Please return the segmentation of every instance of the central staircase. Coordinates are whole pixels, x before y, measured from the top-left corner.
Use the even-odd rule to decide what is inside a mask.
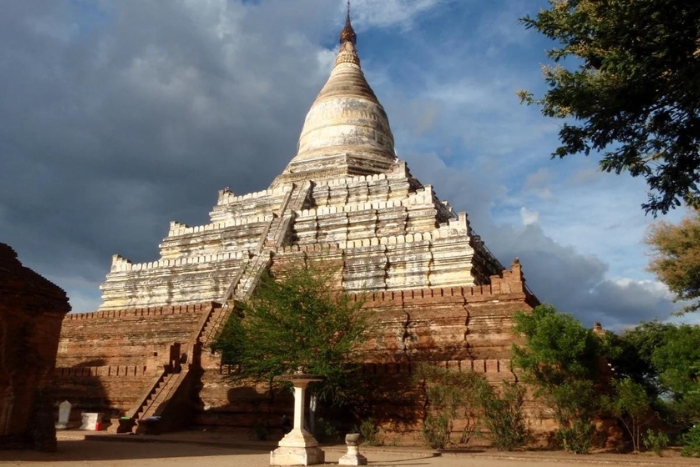
[[[136,404],[120,422],[117,432],[131,432],[135,426],[137,433],[147,433],[159,424],[158,431],[165,429],[172,424],[168,418],[177,416],[177,409],[172,406],[182,388],[187,386],[186,382],[195,369],[206,368],[212,365],[220,366],[220,356],[213,354],[202,361],[202,350],[210,347],[236,307],[236,303],[243,302],[249,299],[262,276],[269,268],[275,253],[284,245],[297,212],[303,209],[313,186],[311,182],[307,181],[302,183],[294,183],[284,197],[278,213],[265,228],[254,250],[249,252],[249,258],[239,269],[221,300],[222,306],[214,307],[202,317],[188,344],[192,348],[193,365],[188,364],[176,365],[167,365],[158,373],[153,382]]]

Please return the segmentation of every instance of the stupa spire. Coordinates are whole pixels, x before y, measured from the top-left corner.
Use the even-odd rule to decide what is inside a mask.
[[[336,66],[342,63],[349,63],[360,66],[360,60],[356,50],[357,36],[351,24],[350,7],[350,2],[348,0],[347,9],[346,23],[339,36],[340,47],[338,55],[335,62]]]
[[[347,5],[347,11],[346,22],[344,27],[340,34],[340,39],[339,41],[342,46],[346,42],[352,42],[353,45],[356,45],[357,39],[356,33],[355,33],[351,23],[351,18],[350,1],[348,0]]]
[[[340,44],[334,67],[328,80],[309,110],[299,139],[298,152],[275,183],[291,180],[318,179],[346,176],[383,173],[392,168],[395,162],[394,141],[386,113],[365,78],[355,46],[357,37],[351,23],[350,4],[348,1],[346,23],[339,36]]]

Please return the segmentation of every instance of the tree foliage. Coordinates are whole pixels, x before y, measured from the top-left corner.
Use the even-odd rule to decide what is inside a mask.
[[[598,362],[601,344],[600,340],[592,331],[583,327],[579,321],[569,314],[559,313],[552,305],[541,305],[529,312],[518,312],[515,316],[515,332],[525,338],[525,346],[514,346],[513,350],[517,366],[527,371],[528,375],[543,387],[555,387],[572,380],[591,380],[597,377],[599,367]]]
[[[588,452],[594,431],[592,422],[600,407],[598,395],[595,388],[600,376],[599,367],[604,344],[591,330],[585,329],[572,315],[560,313],[553,307],[548,305],[541,305],[529,312],[516,312],[514,331],[525,339],[524,346],[513,345],[513,364],[524,371],[525,379],[535,387],[535,396],[541,400],[548,409],[552,417],[560,426],[556,434],[563,448],[569,451],[580,453]]]
[[[247,303],[241,304],[241,311],[232,315],[212,348],[222,352],[222,361],[234,367],[233,378],[272,382],[274,377],[294,372],[299,367],[304,367],[309,373],[324,376],[325,380],[316,386],[316,393],[321,399],[334,404],[346,402],[357,385],[355,381],[360,375],[355,364],[359,356],[359,350],[371,329],[371,313],[362,307],[363,303],[334,287],[335,269],[316,264],[306,265],[295,265],[285,270],[282,277],[265,276],[257,287],[253,296]]]
[[[685,201],[696,206],[700,204],[698,182],[700,175],[700,2],[683,0],[550,0],[551,7],[521,20],[527,28],[532,28],[560,44],[546,53],[557,65],[545,67],[543,71],[548,90],[543,98],[535,98],[530,92],[518,91],[523,102],[540,105],[544,116],[569,119],[559,130],[560,147],[553,152],[553,157],[563,157],[579,153],[604,152],[600,167],[605,171],[619,173],[626,171],[633,176],[644,176],[651,191],[643,208],[650,213],[665,212]]]
[[[646,391],[644,386],[636,382],[628,377],[612,380],[612,386],[613,392],[611,396],[604,398],[603,404],[607,410],[621,422],[627,431],[631,438],[634,451],[639,453],[642,441],[642,428],[653,420],[653,414],[651,409],[652,399]]]
[[[646,237],[646,243],[652,247],[652,259],[648,269],[656,274],[660,281],[666,284],[672,292],[676,294],[677,300],[692,301],[682,309],[686,312],[700,310],[700,210],[696,210],[691,216],[685,218],[677,225],[662,221],[651,226]]]
[[[675,413],[676,421],[689,426],[700,422],[700,327],[685,324],[667,328],[664,334],[664,343],[653,352],[651,362],[659,373],[659,380],[663,393],[670,402],[671,408]]]
[[[613,360],[613,365],[623,377],[629,377],[644,387],[654,406],[665,414],[671,424],[689,427],[700,421],[700,326],[684,324],[679,325],[655,322],[643,323],[621,334],[619,340],[626,350]]]

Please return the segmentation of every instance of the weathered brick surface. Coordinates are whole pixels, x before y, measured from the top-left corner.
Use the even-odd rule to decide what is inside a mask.
[[[56,439],[49,390],[56,357],[61,321],[70,308],[65,292],[54,284],[22,265],[13,249],[4,244],[0,244],[0,447],[33,447],[49,450],[55,448]]]
[[[73,403],[76,414],[83,410],[98,411],[114,417],[123,415],[129,411],[163,368],[171,363],[171,351],[173,344],[181,344],[176,356],[181,363],[191,363],[195,357],[194,343],[203,320],[218,305],[211,303],[191,305],[104,311],[99,312],[67,315],[63,322],[57,359],[57,371],[54,389],[57,398],[66,399]]]
[[[364,370],[372,386],[371,397],[362,404],[365,417],[372,417],[387,431],[404,442],[419,441],[419,432],[424,416],[424,400],[419,387],[412,383],[413,373],[420,362],[428,362],[459,371],[474,371],[483,375],[491,384],[498,385],[502,380],[515,381],[516,375],[511,371],[512,317],[516,310],[528,310],[537,305],[537,299],[526,289],[519,262],[515,262],[502,276],[491,276],[491,284],[486,286],[375,292],[354,297],[364,300],[364,307],[374,310],[376,317],[381,323],[376,334],[364,345],[369,359]],[[292,407],[291,400],[275,397],[271,399],[263,386],[234,388],[226,378],[227,370],[214,355],[202,358],[204,369],[200,394],[203,406],[194,423],[200,426],[212,426],[232,428],[250,427],[252,423],[266,422],[275,427],[282,413]],[[539,428],[536,409],[530,395],[525,407],[535,429]],[[272,268],[279,271],[283,268],[278,264]],[[463,421],[458,420],[455,426],[459,427]]]

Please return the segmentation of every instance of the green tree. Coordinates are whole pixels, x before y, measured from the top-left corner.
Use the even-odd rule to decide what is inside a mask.
[[[672,292],[676,294],[676,300],[692,301],[683,308],[683,312],[690,312],[700,309],[700,210],[696,210],[691,216],[685,218],[677,225],[662,221],[651,226],[645,239],[646,243],[652,247],[652,259],[648,269],[656,274],[659,280],[666,284]]]
[[[643,207],[647,212],[664,213],[685,201],[696,206],[700,204],[699,180],[700,176],[700,42],[700,2],[683,0],[550,0],[551,7],[540,11],[535,17],[521,18],[523,24],[558,42],[558,46],[547,51],[547,55],[556,65],[544,67],[543,73],[548,89],[541,99],[526,91],[517,92],[524,103],[540,105],[544,116],[568,119],[559,130],[560,147],[553,152],[553,157],[564,157],[579,153],[604,152],[600,165],[603,171],[619,173],[626,171],[633,176],[644,176],[651,191]]]
[[[303,367],[310,373],[325,377],[324,381],[315,385],[315,394],[322,400],[333,405],[342,405],[353,396],[360,373],[357,364],[361,347],[371,329],[371,312],[363,308],[363,300],[357,300],[336,288],[336,270],[316,264],[306,265],[293,265],[283,271],[282,277],[275,278],[269,275],[262,279],[249,302],[241,304],[241,312],[232,315],[212,348],[221,351],[223,362],[234,366],[232,378],[253,380],[272,383],[275,377],[293,372],[299,367]]]
[[[661,391],[658,379],[659,373],[652,363],[652,356],[656,349],[664,345],[666,332],[674,325],[654,321],[652,322],[644,322],[631,329],[626,330],[619,335],[608,333],[607,340],[614,350],[608,353],[608,358],[619,378],[629,377],[635,382],[644,386],[648,394],[654,397],[659,395]]]
[[[654,410],[671,426],[688,428],[700,422],[700,326],[684,324],[680,325],[661,323],[655,321],[642,324],[621,334],[618,339],[626,349],[612,364],[621,376],[628,376],[645,389]]]
[[[605,397],[603,403],[606,409],[623,424],[631,438],[634,452],[639,452],[642,440],[642,428],[654,419],[651,407],[652,400],[642,385],[634,381],[628,377],[618,380],[616,379],[612,380],[612,395]]]
[[[553,307],[548,305],[541,305],[529,312],[519,312],[515,314],[514,332],[525,339],[524,346],[513,345],[513,364],[524,371],[526,381],[534,385],[535,389],[534,395],[544,403],[553,418],[560,426],[556,435],[563,448],[569,451],[580,453],[588,452],[594,432],[593,419],[600,409],[600,403],[595,386],[600,380],[599,368],[603,351],[603,341],[590,330],[586,329],[572,315],[560,313]]]
[[[657,371],[662,392],[675,415],[675,421],[689,427],[700,422],[700,326],[684,324],[666,328],[663,338],[663,344],[654,350],[651,358],[652,364]]]

